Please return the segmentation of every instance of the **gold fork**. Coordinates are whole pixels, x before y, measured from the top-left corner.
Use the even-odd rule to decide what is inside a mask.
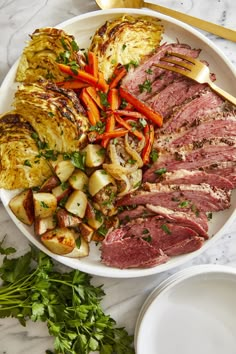
[[[168,56],[161,58],[161,62],[165,62],[174,65],[165,65],[160,63],[154,64],[155,66],[181,74],[196,81],[200,83],[207,83],[211,88],[221,96],[235,105],[236,105],[236,98],[219,87],[211,81],[210,76],[210,72],[208,66],[204,64],[198,60],[181,54],[169,52]],[[184,60],[176,60],[171,57],[176,57]]]

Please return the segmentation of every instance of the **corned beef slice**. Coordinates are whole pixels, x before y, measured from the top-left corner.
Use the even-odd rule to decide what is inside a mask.
[[[125,225],[119,229],[112,231],[102,243],[101,250],[102,258],[102,262],[109,266],[121,268],[148,267],[163,263],[168,260],[168,255],[178,255],[193,251],[198,249],[202,246],[203,240],[195,231],[189,228],[169,222],[165,220],[160,220],[154,217],[143,219],[138,219]]]
[[[216,113],[221,111],[223,106],[223,101],[220,97],[210,90],[207,90],[202,92],[194,98],[188,101],[176,109],[168,121],[166,121],[161,129],[157,131],[158,135],[170,133],[178,131],[182,127],[190,127],[194,122],[195,126],[201,118],[211,116]]]
[[[177,211],[194,210],[206,212],[223,210],[230,207],[230,192],[215,188],[213,190],[208,184],[196,185],[172,185],[168,186],[166,185],[145,183],[145,190],[137,190],[135,193],[127,195],[116,202],[119,206],[138,205],[143,205],[150,204],[162,206]]]
[[[171,142],[170,146],[180,147],[184,145],[191,144],[195,142],[200,142],[204,139],[210,139],[214,137],[219,137],[223,138],[230,137],[236,138],[236,115],[234,120],[226,119],[222,119],[212,120],[204,122],[198,126],[192,128],[188,130],[180,137],[176,139]]]
[[[115,267],[123,269],[128,268],[140,268],[153,267],[160,264],[165,263],[170,258],[158,249],[154,248],[151,244],[141,238],[129,237],[125,238],[125,230],[121,229],[116,229],[108,234],[101,246],[101,258],[102,262],[108,266]]]
[[[154,83],[156,79],[160,77],[166,71],[153,65],[153,64],[158,63],[163,56],[168,52],[174,52],[190,56],[191,57],[196,58],[199,56],[200,50],[198,49],[192,49],[189,45],[177,43],[172,43],[170,44],[164,44],[158,48],[154,54],[148,58],[140,65],[133,70],[130,70],[126,77],[122,81],[122,85],[133,94],[137,96],[141,94],[140,91],[140,85],[143,85],[147,79],[150,83]],[[169,79],[170,75],[174,78],[176,75],[171,74],[167,73],[167,83],[162,82],[162,86],[167,86],[172,80]],[[152,92],[155,92],[154,87]],[[164,82],[164,77],[162,77],[162,78]]]
[[[203,147],[195,150],[193,149],[184,149],[163,153],[155,163],[144,173],[143,180],[152,182],[156,180],[156,175],[158,170],[165,168],[167,172],[183,169],[189,170],[204,169],[205,166],[216,165],[222,162],[232,161],[236,161],[236,145],[231,146],[231,145],[223,144],[213,145],[209,144],[209,145]]]
[[[198,170],[188,171],[190,170],[180,170],[182,169],[171,172],[168,172],[159,177],[160,182],[165,185],[168,184],[194,184],[198,185],[203,183],[208,184],[212,187],[216,187],[221,189],[230,190],[234,188],[234,186],[232,182],[228,179],[219,175],[214,174],[212,173],[208,173],[204,171]],[[157,175],[157,179],[156,182],[158,180],[158,176]]]
[[[191,211],[185,212],[178,211],[174,211],[170,209],[159,206],[151,205],[152,204],[148,204],[146,205],[147,209],[160,216],[161,216],[170,222],[180,224],[178,225],[184,226],[190,228],[200,235],[207,239],[208,237],[207,230],[208,232],[208,227],[207,218],[206,214],[201,212],[195,213]]]
[[[127,224],[131,220],[140,218],[144,218],[156,215],[160,220],[165,219],[173,223],[178,223],[179,225],[186,226],[196,231],[199,235],[205,238],[209,238],[207,233],[208,229],[208,220],[206,214],[201,212],[194,213],[194,212],[190,210],[184,212],[180,211],[176,211],[166,208],[160,206],[156,206],[151,204],[144,205],[140,205],[133,209],[129,210],[125,210],[118,214],[118,217],[122,224]]]
[[[206,88],[206,84],[200,84],[190,79],[186,78],[180,78],[172,83],[152,97],[145,102],[154,110],[162,114],[165,120],[172,112],[174,108],[184,103],[186,100],[191,98],[201,91],[202,91]]]
[[[219,175],[228,179],[233,184],[233,188],[236,188],[236,162],[234,161],[230,161],[228,162],[223,162],[212,164],[213,165],[204,166],[204,170],[205,172],[217,175]]]

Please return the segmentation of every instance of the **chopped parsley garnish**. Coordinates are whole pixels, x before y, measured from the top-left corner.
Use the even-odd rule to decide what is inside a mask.
[[[147,79],[147,80],[144,81],[144,83],[139,85],[139,89],[140,93],[142,93],[146,91],[146,92],[151,93],[152,91],[152,86],[151,81]]]
[[[161,168],[159,169],[154,171],[154,173],[158,175],[162,175],[166,173],[167,172],[166,168]]]
[[[24,163],[25,166],[32,167],[32,166],[29,160],[25,160]]]
[[[167,225],[166,224],[162,224],[161,227],[162,230],[166,233],[170,235],[171,233],[171,232]]]
[[[102,134],[105,130],[105,122],[102,122],[100,121],[95,124],[97,125],[90,126],[89,131],[95,131],[99,133],[100,134]]]
[[[145,71],[147,74],[152,74],[153,72],[154,71],[150,68]]]
[[[153,149],[152,150],[150,154],[150,157],[152,161],[152,162],[156,162],[158,160],[159,156],[159,154],[157,150]]]
[[[189,206],[189,201],[185,200],[187,201],[184,201],[180,202],[179,207],[184,208]]]
[[[152,239],[152,236],[151,235],[147,235],[149,236],[142,237],[142,239],[149,243],[151,243]]]

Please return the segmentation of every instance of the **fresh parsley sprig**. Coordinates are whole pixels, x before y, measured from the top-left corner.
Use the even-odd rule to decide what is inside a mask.
[[[93,351],[98,351],[102,354],[134,354],[134,350],[132,346],[133,337],[128,335],[127,331],[123,328],[115,328],[116,322],[108,315],[103,312],[100,302],[105,294],[100,285],[96,287],[91,284],[91,276],[78,270],[74,270],[65,274],[54,270],[54,265],[51,259],[43,253],[32,250],[21,257],[9,259],[6,255],[0,268],[0,275],[4,283],[0,288],[0,317],[16,317],[24,327],[28,319],[35,321],[42,321],[47,323],[49,334],[55,337],[54,346],[55,353],[66,354],[87,354]],[[3,247],[1,242],[1,249],[3,254],[7,254],[12,252],[4,252]]]

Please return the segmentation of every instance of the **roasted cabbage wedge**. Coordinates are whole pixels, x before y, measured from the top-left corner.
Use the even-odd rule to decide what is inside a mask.
[[[57,63],[58,62],[79,64],[84,61],[84,55],[79,49],[74,37],[57,28],[48,27],[35,30],[31,36],[31,40],[27,44],[21,56],[15,80],[19,82],[26,81],[34,82],[41,78],[47,79],[53,81],[63,81],[67,75],[63,74],[58,68]]]
[[[159,46],[164,29],[159,19],[154,18],[147,16],[140,16],[136,17],[128,15],[125,15],[106,22],[104,25],[97,29],[92,39],[89,50],[94,52],[97,54],[99,63],[99,69],[104,75],[106,80],[107,79],[111,78],[115,67],[118,63],[126,65],[129,64],[137,65],[144,56],[148,55]]]
[[[50,81],[44,80],[39,80],[38,82],[30,83],[24,83],[20,84],[15,94],[14,106],[17,112],[23,116],[25,120],[29,122],[37,133],[41,141],[46,144],[48,149],[57,151],[58,152],[72,152],[81,147],[86,138],[86,133],[88,129],[88,120],[84,114],[84,110],[79,101],[75,93],[71,90],[67,90],[60,88],[55,84]]]
[[[43,181],[51,175],[52,175],[52,171],[46,159],[39,155],[39,151],[35,139],[32,137],[33,129],[29,123],[25,122],[22,116],[13,111],[4,114],[0,118],[0,187],[9,190],[21,188],[27,188],[41,185]]]

